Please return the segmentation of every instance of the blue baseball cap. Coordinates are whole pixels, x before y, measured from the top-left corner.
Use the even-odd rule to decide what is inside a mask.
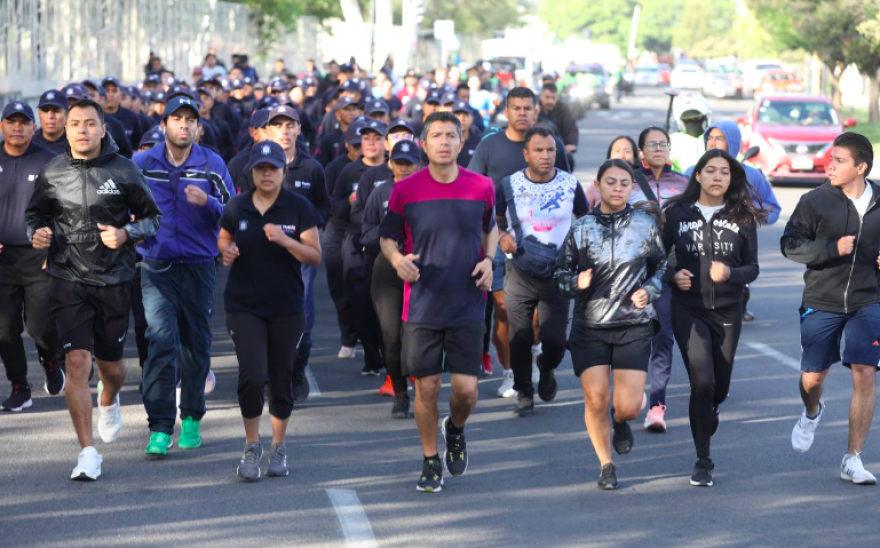
[[[93,80],[87,79],[81,82],[82,86],[90,87],[96,90],[101,96],[106,98],[106,92],[103,87],[97,84]]]
[[[38,104],[38,108],[51,107],[55,107],[65,109],[69,108],[65,97],[60,90],[51,89],[44,92],[41,96]]]
[[[110,76],[104,78],[101,82],[101,86],[106,88],[107,84],[114,85],[122,91],[123,86],[122,86],[117,78]]]
[[[386,124],[380,120],[369,120],[365,125],[358,130],[358,134],[362,135],[367,132],[374,132],[384,137],[387,133],[388,128]]]
[[[264,141],[254,145],[251,150],[249,163],[247,167],[249,171],[262,164],[267,163],[278,168],[284,168],[287,164],[287,159],[285,151],[279,144],[272,141]]]
[[[424,101],[427,104],[435,104],[439,105],[442,104],[442,94],[440,90],[436,89],[431,89],[428,93]]]
[[[287,80],[283,78],[278,77],[270,80],[269,86],[273,93],[284,92],[288,91],[289,87]]]
[[[399,118],[391,123],[388,127],[387,133],[392,133],[401,128],[414,136],[416,134],[415,130],[411,124],[407,121],[401,118]]]
[[[455,93],[449,92],[442,95],[440,104],[445,106],[448,105],[452,105],[458,101],[458,97]]]
[[[269,108],[260,108],[253,113],[250,119],[250,127],[255,129],[265,127],[268,122],[268,118],[270,110]]]
[[[364,117],[360,117],[351,124],[346,131],[345,138],[347,143],[352,144],[360,144],[362,140],[361,138],[360,129],[364,127],[368,120]]]
[[[404,140],[395,144],[389,158],[391,161],[400,160],[405,160],[415,165],[420,164],[420,155],[417,144],[408,140]]]
[[[285,117],[297,122],[300,123],[300,118],[296,109],[287,105],[277,105],[270,110],[268,117],[267,123],[271,123],[275,118]]]
[[[144,80],[144,84],[157,84],[157,85],[161,83],[161,80],[160,75],[156,74],[149,74]]]
[[[242,89],[244,85],[244,83],[242,79],[233,79],[231,83],[232,89]]]
[[[365,114],[369,116],[370,115],[379,112],[381,112],[387,115],[390,114],[390,110],[387,104],[383,100],[379,99],[370,100],[366,103]]]
[[[339,99],[336,104],[336,109],[343,109],[348,107],[352,105],[359,106],[359,102],[351,97],[346,96]]]
[[[473,114],[473,112],[470,108],[467,102],[459,100],[457,100],[453,106],[452,112],[455,113],[460,112],[464,112],[469,114]]]
[[[261,99],[257,104],[257,109],[269,109],[279,104],[279,100],[275,97],[270,95],[267,95]]]
[[[139,148],[149,145],[154,145],[165,141],[165,136],[164,132],[157,128],[155,128],[150,131],[144,134],[139,144]]]
[[[83,85],[78,83],[72,83],[62,88],[61,91],[68,101],[71,100],[77,101],[85,99],[89,97],[89,96]]]
[[[157,91],[159,92],[154,92],[153,97],[153,101],[164,104],[167,103],[166,97],[166,93],[163,91]]]
[[[32,122],[35,120],[33,109],[27,103],[20,101],[14,101],[14,102],[7,104],[3,110],[2,117],[2,121],[14,115],[19,114],[24,116]]]
[[[200,119],[199,107],[198,103],[186,94],[181,94],[167,101],[167,105],[163,116],[163,120],[167,118],[182,108],[189,108],[193,110],[198,118]]]

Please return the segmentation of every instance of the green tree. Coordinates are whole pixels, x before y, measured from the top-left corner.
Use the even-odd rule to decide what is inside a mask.
[[[521,14],[520,9],[525,7],[525,2],[521,0],[427,0],[423,28],[432,29],[433,21],[439,19],[450,19],[455,21],[456,34],[476,34],[490,37],[493,32],[518,23]]]
[[[863,4],[859,7],[862,21],[856,26],[857,36],[847,47],[847,56],[849,60],[856,64],[862,74],[870,79],[869,94],[869,122],[880,122],[880,10],[877,5]]]
[[[637,4],[634,0],[545,0],[539,4],[538,12],[542,20],[562,39],[588,28],[591,41],[598,43],[611,43],[626,51],[628,43],[633,7]]]
[[[282,34],[284,30],[294,28],[299,17],[305,15],[311,15],[323,19],[342,16],[339,0],[230,0],[245,5],[253,10],[252,20],[256,27],[261,49]]]

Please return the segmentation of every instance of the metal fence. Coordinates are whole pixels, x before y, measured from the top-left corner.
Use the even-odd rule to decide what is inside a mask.
[[[45,89],[62,86],[70,81],[114,75],[126,82],[137,82],[144,78],[150,51],[161,57],[166,67],[188,79],[190,67],[199,66],[209,48],[215,47],[220,58],[228,58],[232,52],[256,51],[256,38],[251,26],[248,10],[243,5],[213,0],[0,0],[0,104],[15,99],[33,100]]]

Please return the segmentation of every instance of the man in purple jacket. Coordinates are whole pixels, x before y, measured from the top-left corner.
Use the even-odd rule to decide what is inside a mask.
[[[149,150],[137,153],[133,160],[142,169],[165,220],[155,237],[142,243],[137,249],[143,257],[141,276],[144,306],[147,323],[148,356],[143,369],[143,398],[151,434],[145,453],[148,459],[162,459],[172,444],[171,437],[177,417],[175,406],[176,364],[180,367],[181,395],[180,399],[181,431],[178,441],[179,449],[198,449],[201,445],[200,422],[205,413],[205,386],[210,364],[211,322],[216,276],[215,258],[220,219],[226,204],[235,191],[227,169],[219,156],[194,142],[201,122],[198,106],[194,98],[179,96],[169,101],[161,124],[167,139]]]

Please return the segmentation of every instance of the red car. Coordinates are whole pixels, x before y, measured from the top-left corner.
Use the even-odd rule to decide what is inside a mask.
[[[829,163],[832,142],[846,128],[855,127],[855,119],[846,119],[842,123],[829,98],[822,96],[781,94],[777,95],[764,95],[757,97],[749,114],[738,119],[743,135],[744,149],[754,146],[760,147],[760,154],[750,162],[763,171],[771,183],[808,183],[821,184],[827,179],[825,172]]]

